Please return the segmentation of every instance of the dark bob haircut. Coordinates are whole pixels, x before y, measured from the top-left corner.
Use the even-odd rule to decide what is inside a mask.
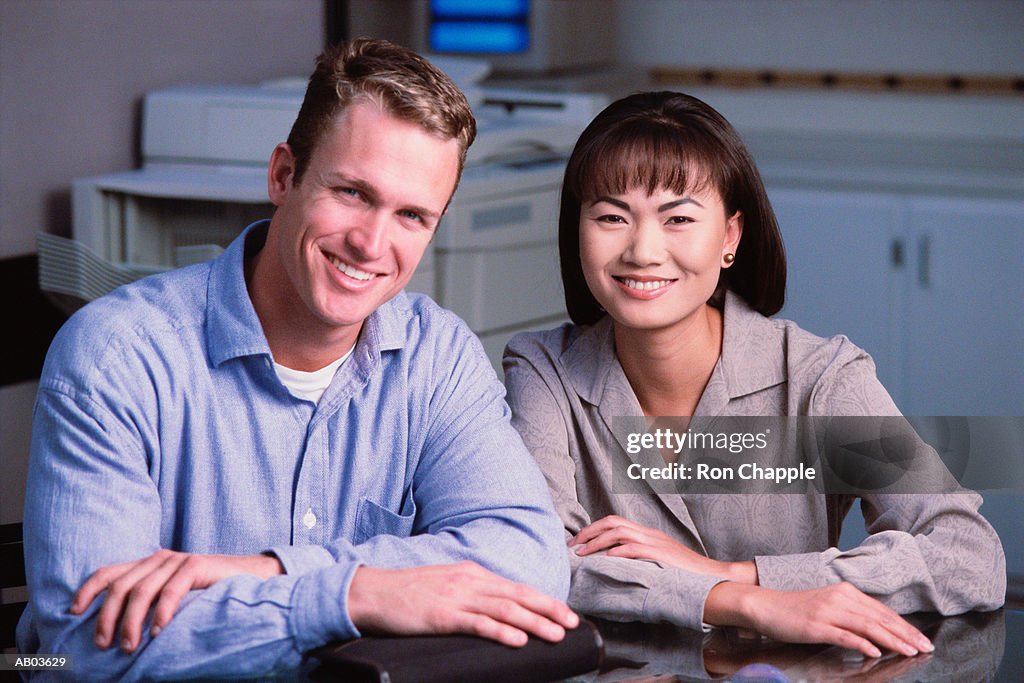
[[[582,203],[604,195],[615,195],[641,188],[651,193],[662,187],[678,194],[714,188],[719,193],[729,217],[739,210],[743,219],[742,237],[732,267],[722,270],[712,302],[721,302],[727,288],[742,296],[753,309],[767,316],[777,313],[784,304],[786,272],[785,253],[779,228],[755,163],[735,129],[717,111],[699,99],[680,93],[664,91],[633,94],[610,104],[585,129],[576,144],[567,165],[562,188],[559,219],[559,251],[567,311],[575,324],[594,324],[605,314],[585,283],[580,256],[580,215]]]

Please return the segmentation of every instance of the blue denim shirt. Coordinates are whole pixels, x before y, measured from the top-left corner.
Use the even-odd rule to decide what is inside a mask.
[[[71,318],[54,340],[45,363],[35,408],[24,526],[30,604],[19,626],[19,651],[73,654],[75,678],[127,679],[215,675],[257,675],[300,667],[304,652],[332,640],[359,637],[346,609],[348,587],[359,564],[392,568],[468,560],[564,600],[569,586],[563,535],[544,480],[510,423],[503,390],[478,341],[462,321],[423,296],[400,294],[368,317],[352,354],[317,404],[294,398],[279,380],[244,281],[244,257],[262,247],[267,224],[252,225],[215,261],[144,279],[91,303]],[[240,575],[188,595],[171,623],[154,639],[147,633],[134,655],[93,645],[98,599],[82,617],[67,613],[75,591],[99,567],[140,558],[162,548],[201,553],[253,554],[272,550],[284,565],[287,574],[266,580]]]

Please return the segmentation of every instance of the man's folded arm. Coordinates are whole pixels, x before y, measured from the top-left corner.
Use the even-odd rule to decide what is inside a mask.
[[[104,595],[78,616],[69,612],[75,593],[92,573],[103,567],[145,557],[159,550],[161,502],[146,466],[145,456],[104,408],[68,388],[41,387],[37,400],[25,519],[25,543],[32,616],[40,638],[34,651],[73,654],[76,677],[118,678],[191,676],[230,671],[234,674],[256,674],[295,668],[301,663],[302,652],[333,639],[354,637],[359,634],[348,618],[345,600],[357,563],[343,563],[303,576],[280,576],[264,581],[252,576],[235,576],[187,596],[170,624],[155,638],[144,627],[141,642],[133,654],[122,652],[117,636],[111,646],[102,650],[95,644],[96,620]],[[24,632],[18,645],[27,644]]]

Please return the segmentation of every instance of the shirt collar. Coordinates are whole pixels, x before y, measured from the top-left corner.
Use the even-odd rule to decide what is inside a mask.
[[[245,280],[245,257],[259,251],[265,242],[270,220],[255,222],[245,229],[211,265],[207,298],[207,340],[209,357],[215,366],[237,357],[263,354],[270,357],[270,349],[249,296]]]
[[[722,373],[730,400],[783,383],[787,379],[784,332],[782,326],[752,309],[743,298],[729,290],[725,298],[723,350],[718,369]]]
[[[722,391],[729,400],[785,382],[786,378],[783,332],[772,320],[752,310],[742,297],[729,290],[724,303],[724,329],[722,354],[705,391]],[[594,405],[603,405],[606,388],[618,391],[623,383],[629,384],[614,352],[614,335],[610,317],[606,316],[593,325],[580,328],[561,355],[560,359],[577,394],[583,399]]]
[[[249,295],[245,280],[245,262],[261,249],[265,242],[270,221],[265,219],[248,226],[211,265],[207,298],[207,338],[209,356],[215,366],[237,357],[256,355],[271,357],[270,349]],[[404,326],[409,314],[410,305],[404,291],[372,313],[365,322],[353,355],[369,360],[378,357],[381,351],[403,348],[405,339]]]

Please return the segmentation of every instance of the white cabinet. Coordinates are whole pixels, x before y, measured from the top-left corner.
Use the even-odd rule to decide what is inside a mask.
[[[769,189],[787,248],[789,275],[786,306],[781,315],[820,335],[843,333],[873,354],[881,379],[906,415],[1024,415],[1024,199],[959,197],[778,186]]]
[[[906,412],[913,414],[988,415],[1024,415],[1024,201],[925,198],[910,200],[907,213],[907,232],[914,268],[908,275],[907,289],[912,293],[906,308],[905,377]]]

